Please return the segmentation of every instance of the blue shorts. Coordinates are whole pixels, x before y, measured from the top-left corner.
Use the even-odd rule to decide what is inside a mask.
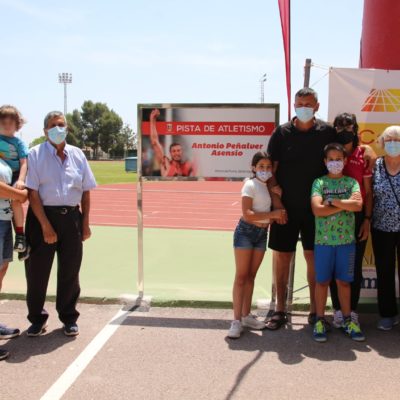
[[[235,230],[234,235],[234,239],[233,244],[234,248],[243,249],[255,249],[265,251],[267,242],[267,228],[262,228],[252,224],[246,222],[241,219],[238,224]]]
[[[13,243],[12,230],[11,221],[5,220],[0,220],[0,271],[4,263],[12,261],[13,257]]]
[[[327,245],[315,245],[314,250],[315,270],[317,283],[323,283],[331,281],[333,279],[348,282],[352,282],[354,277],[355,247],[355,243],[349,244],[333,246]]]

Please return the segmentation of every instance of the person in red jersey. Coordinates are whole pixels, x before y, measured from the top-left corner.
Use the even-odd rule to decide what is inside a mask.
[[[164,150],[159,141],[156,126],[156,121],[161,112],[157,109],[153,109],[150,115],[150,136],[151,144],[157,159],[161,166],[161,176],[166,177],[189,176],[193,176],[193,171],[192,164],[188,161],[183,161],[183,152],[182,145],[176,142],[174,142],[169,146],[170,158],[165,155]]]

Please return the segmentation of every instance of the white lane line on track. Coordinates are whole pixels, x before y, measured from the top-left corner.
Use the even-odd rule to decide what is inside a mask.
[[[203,194],[207,195],[212,194],[220,194],[224,195],[231,194],[238,195],[238,192],[232,191],[206,191],[184,190],[163,190],[151,189],[149,190],[145,189],[144,188],[143,193],[149,192],[150,193],[188,193]],[[132,189],[126,188],[128,189],[118,188],[96,188],[94,192],[109,191],[136,192],[136,189]]]
[[[225,218],[230,216],[235,217],[239,217],[239,213],[234,210],[231,211],[227,210],[215,210],[211,213],[206,210],[186,211],[185,210],[179,211],[180,216],[184,214],[190,216],[193,218],[201,217],[205,215],[212,217],[217,220],[219,216],[223,215]],[[122,218],[133,218],[137,216],[136,211],[125,211],[123,215],[119,214],[106,214],[102,212],[110,210],[93,209],[91,212],[91,217],[97,217]],[[164,217],[169,218],[170,215],[176,215],[177,213],[171,210],[167,210],[163,211],[145,209],[144,212],[152,214],[159,214]]]
[[[72,363],[69,366],[64,372],[54,383],[41,398],[41,400],[57,400],[61,398],[71,386],[105,344],[112,336],[130,313],[132,311],[124,311],[121,309],[116,314],[103,328]]]
[[[125,191],[136,192],[136,188],[102,188],[98,187],[94,189],[95,192],[106,191]]]
[[[237,223],[237,220],[235,220],[231,227],[213,226],[193,226],[173,225],[169,225],[155,224],[153,225],[149,223],[144,223],[144,228],[159,229],[157,228],[167,229],[171,229],[194,230],[200,230],[223,231],[233,231]],[[99,226],[106,226],[130,228],[138,228],[136,223],[127,224],[119,223],[118,224],[106,222],[100,222],[92,225]]]
[[[97,214],[92,216],[92,217],[99,218],[105,218],[103,217],[112,218],[116,220],[118,219],[116,218],[123,218],[124,220],[128,219],[127,216],[116,216],[112,216],[104,214]],[[196,221],[219,221],[218,218],[204,218],[199,215],[193,215],[193,218],[196,217]],[[186,220],[189,218],[187,217],[163,216],[161,216],[165,220]],[[155,219],[159,220],[160,218],[161,217],[156,214],[152,214],[150,215],[146,213],[142,216],[148,220]],[[237,221],[237,214],[227,214],[223,216],[229,217],[233,217],[230,219],[233,221]],[[138,219],[134,217],[136,216],[128,216],[128,217],[134,221]],[[94,225],[97,223],[92,221],[91,223]]]

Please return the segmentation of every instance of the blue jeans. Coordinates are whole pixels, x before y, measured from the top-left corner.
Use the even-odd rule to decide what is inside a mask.
[[[233,244],[234,248],[245,249],[255,249],[265,251],[267,242],[267,228],[262,228],[252,224],[248,223],[241,219],[240,219],[234,233],[234,237]]]

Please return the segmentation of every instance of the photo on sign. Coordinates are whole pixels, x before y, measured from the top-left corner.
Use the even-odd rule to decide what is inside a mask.
[[[158,177],[168,179],[176,177],[199,178],[242,178],[250,176],[250,164],[252,156],[258,151],[266,151],[269,138],[277,123],[279,109],[278,105],[182,105],[176,106],[172,105],[160,107],[156,105],[139,105],[142,169],[142,177]]]

